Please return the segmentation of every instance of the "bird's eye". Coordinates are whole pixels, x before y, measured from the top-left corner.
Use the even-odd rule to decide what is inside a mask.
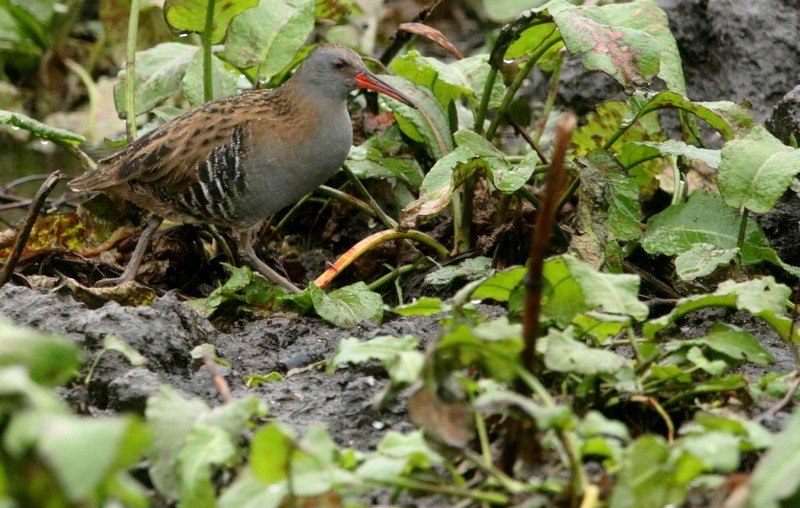
[[[347,65],[346,61],[342,59],[337,59],[333,61],[333,66],[336,70],[340,70],[344,69]]]

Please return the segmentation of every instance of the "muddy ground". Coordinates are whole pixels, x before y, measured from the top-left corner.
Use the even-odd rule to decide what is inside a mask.
[[[322,422],[340,444],[366,450],[374,446],[387,430],[411,431],[402,401],[377,408],[373,401],[388,381],[378,363],[337,369],[332,376],[316,366],[291,376],[284,381],[248,388],[244,386],[244,375],[288,371],[330,358],[340,339],[353,336],[365,339],[384,334],[412,334],[427,342],[437,337],[436,319],[388,317],[381,326],[362,325],[349,329],[337,329],[317,319],[281,314],[250,322],[239,322],[224,333],[168,293],[149,307],[123,307],[113,302],[93,310],[75,301],[67,289],[45,290],[9,285],[0,289],[0,313],[17,323],[71,336],[84,347],[90,361],[97,354],[107,333],[119,336],[148,358],[145,366],[132,368],[118,352],[105,353],[88,388],[80,384],[64,389],[64,396],[81,412],[91,414],[125,411],[143,412],[146,399],[165,383],[213,404],[220,404],[220,396],[209,371],[189,354],[198,344],[211,343],[231,367],[219,367],[235,396],[252,393],[267,402],[271,416],[302,429],[312,422]],[[683,55],[690,95],[692,99],[750,101],[760,121],[768,118],[779,99],[799,84],[800,52],[795,34],[800,33],[800,13],[792,0],[661,0],[660,4],[667,9]],[[788,199],[761,222],[785,261],[800,266],[797,200]],[[575,65],[564,71],[561,101],[580,111],[612,96],[613,83],[599,74],[583,75]],[[737,324],[756,334],[777,359],[774,370],[793,370],[791,358],[776,336],[766,327],[737,318]],[[681,329],[688,336],[697,336],[720,314],[694,315]]]

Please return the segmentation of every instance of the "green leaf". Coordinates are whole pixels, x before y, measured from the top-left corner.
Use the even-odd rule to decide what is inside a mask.
[[[702,338],[686,340],[668,344],[665,349],[669,351],[676,347],[703,346],[715,352],[723,355],[735,361],[747,361],[757,365],[764,366],[774,361],[773,356],[759,344],[758,340],[748,332],[732,325],[721,323],[715,323],[708,335]]]
[[[369,360],[378,360],[386,369],[395,384],[410,384],[418,378],[424,362],[424,356],[418,351],[419,345],[419,340],[413,336],[407,335],[403,337],[380,336],[364,341],[353,337],[342,340],[328,364],[328,372],[332,373],[338,365],[345,363],[362,363]]]
[[[618,156],[619,163],[628,170],[643,161],[649,160],[659,156],[663,157],[670,156],[674,157],[683,156],[690,160],[700,160],[714,170],[719,167],[721,160],[721,150],[712,150],[699,147],[675,140],[667,140],[662,142],[650,142],[646,141],[626,143]]]
[[[613,373],[628,366],[628,360],[616,354],[609,351],[589,347],[582,343],[575,340],[565,333],[551,329],[546,338],[546,349],[544,355],[544,362],[548,369],[559,372],[568,372],[586,376]]]
[[[447,108],[452,101],[463,95],[473,95],[472,100],[475,100],[473,92],[464,76],[457,73],[449,66],[434,58],[421,56],[416,50],[410,50],[405,54],[394,59],[391,64],[391,70],[398,76],[403,77],[412,82],[430,89],[434,94],[443,108]]]
[[[137,52],[136,59],[136,84],[135,93],[136,115],[142,114],[151,110],[157,105],[175,93],[179,89],[186,71],[192,59],[200,48],[191,45],[178,43],[163,43],[141,52]],[[114,98],[117,110],[122,118],[126,113],[126,87],[125,82],[129,77],[124,75],[115,88]]]
[[[516,375],[514,371],[510,366],[519,364],[519,353],[523,350],[522,331],[521,325],[516,323],[510,323],[507,316],[493,320],[484,322],[471,328],[463,324],[458,325],[440,338],[435,347],[435,353],[445,365],[471,366],[477,364],[482,365],[488,373],[499,381],[507,381],[513,379]]]
[[[746,506],[750,508],[776,508],[793,505],[790,499],[796,500],[800,491],[800,412],[795,411],[785,429],[775,437],[774,444],[757,464],[751,476],[749,493]]]
[[[472,293],[471,298],[482,300],[492,299],[501,302],[507,302],[512,297],[512,293],[520,286],[527,271],[526,267],[513,267],[498,272],[480,284]]]
[[[735,208],[744,207],[755,213],[765,213],[772,209],[777,201],[786,191],[796,175],[800,172],[800,151],[784,145],[761,126],[756,126],[744,139],[730,141],[722,148],[718,179],[720,192],[728,206]]]
[[[285,497],[289,495],[289,489],[286,482],[277,483],[267,487],[264,482],[254,476],[251,467],[239,473],[234,483],[225,489],[222,493],[216,505],[220,508],[280,508]]]
[[[690,454],[682,454],[678,457],[670,457],[670,449],[661,437],[645,435],[632,443],[626,450],[618,474],[618,478],[609,503],[609,508],[662,508],[669,505],[680,505],[685,498],[688,485],[702,470],[702,464]]]
[[[286,479],[289,471],[289,467],[292,455],[296,447],[296,435],[293,430],[277,422],[270,422],[258,430],[253,437],[250,449],[250,466],[254,476],[266,485],[273,485]]]
[[[174,30],[203,33],[205,29],[208,0],[166,0],[164,4],[164,15],[167,22]],[[228,0],[224,2],[214,2],[214,7],[211,42],[215,44],[222,41],[232,19],[244,11],[258,5],[259,0]]]
[[[57,477],[68,498],[75,504],[85,504],[90,502],[97,494],[111,485],[117,474],[132,466],[139,460],[148,440],[147,430],[137,419],[130,417],[102,418],[78,418],[74,416],[58,416],[50,414],[43,421],[39,433],[38,451]]]
[[[629,97],[628,102],[631,111],[623,126],[629,125],[651,112],[662,109],[676,109],[686,111],[703,120],[718,132],[726,140],[734,139],[734,132],[728,120],[722,115],[704,103],[700,102],[692,102],[680,94],[672,91],[663,91],[654,94],[641,92]]]
[[[450,311],[452,307],[450,305],[443,303],[440,298],[425,297],[421,297],[413,303],[398,306],[391,309],[391,312],[405,316],[428,316]]]
[[[695,310],[710,307],[728,307],[748,311],[754,316],[762,318],[780,334],[784,339],[789,339],[793,329],[792,321],[786,314],[786,305],[792,290],[786,286],[777,283],[773,277],[764,277],[740,283],[729,281],[722,282],[714,293],[687,297],[679,300],[673,310],[668,314],[657,319],[652,320],[644,324],[643,332],[646,337],[653,338],[660,330],[674,323],[683,316]]]
[[[665,13],[656,2],[649,0],[641,0],[622,4],[604,4],[601,9],[614,24],[647,33],[651,38],[648,44],[653,46],[658,51],[659,63],[657,76],[664,82],[668,90],[684,95],[686,94],[686,89],[682,66],[682,60],[673,34],[670,29],[668,19]]]
[[[464,278],[467,280],[475,280],[489,276],[495,272],[492,267],[493,261],[491,258],[480,256],[469,258],[456,264],[444,266],[430,273],[425,276],[425,283],[433,285],[442,285],[449,284],[459,278]]]
[[[0,367],[9,366],[24,366],[32,380],[45,386],[58,386],[73,378],[79,371],[83,358],[75,344],[72,340],[13,325],[4,319],[0,317]]]
[[[26,130],[43,139],[51,141],[63,145],[72,145],[76,146],[86,141],[84,137],[70,131],[49,126],[25,115],[9,111],[0,110],[0,125],[8,125]]]
[[[418,189],[422,182],[424,175],[419,163],[414,158],[403,158],[392,156],[395,152],[401,150],[402,143],[398,127],[394,126],[382,136],[371,136],[361,146],[351,148],[346,164],[359,179],[370,178],[396,178],[406,184],[414,191]]]
[[[122,354],[132,366],[140,366],[145,364],[147,360],[144,356],[128,344],[118,337],[113,335],[108,335],[104,339],[103,346],[105,350],[113,350]]]
[[[736,254],[741,219],[735,210],[726,206],[718,195],[702,191],[696,191],[691,194],[687,202],[673,205],[651,218],[648,224],[648,228],[642,240],[642,246],[648,253],[660,253],[668,255],[677,255],[676,266],[680,268],[678,275],[687,279],[707,274],[721,264],[730,262],[732,250]],[[782,262],[770,247],[764,234],[754,221],[748,221],[741,253],[742,264],[750,265],[766,261],[781,267],[793,274],[798,273],[798,269]]]
[[[405,94],[415,102],[418,108],[413,108],[382,94],[378,96],[380,101],[387,109],[393,112],[398,125],[404,134],[413,140],[422,144],[431,156],[436,159],[440,159],[452,151],[454,147],[450,124],[448,115],[431,90],[413,83],[399,76],[383,75],[381,79]]]
[[[625,16],[616,10],[609,11],[604,7],[573,7],[561,1],[548,4],[552,18],[558,27],[561,36],[568,51],[574,55],[580,55],[583,66],[588,70],[598,70],[606,73],[613,77],[627,90],[632,90],[637,86],[648,84],[659,71],[660,48],[652,35],[645,30],[628,25],[640,26],[631,22],[632,11],[640,11],[639,15],[652,16],[653,9],[648,13],[641,12],[640,1],[627,5],[628,9]],[[664,19],[650,21],[666,22],[666,16],[660,16]]]
[[[370,290],[364,282],[358,282],[327,293],[312,284],[308,288],[313,301],[314,308],[318,315],[326,321],[338,327],[350,327],[365,321],[380,325],[383,315],[383,302],[380,295]]]
[[[497,23],[504,23],[509,21],[525,10],[540,7],[548,2],[548,0],[483,0],[482,4],[488,18]]]
[[[649,312],[647,305],[638,300],[638,295],[640,280],[638,276],[627,274],[616,274],[602,273],[595,270],[588,265],[569,255],[563,255],[563,259],[572,276],[580,287],[587,305],[601,309],[605,312],[615,314],[627,315],[641,321],[645,319]]]
[[[190,106],[195,107],[206,102],[204,97],[203,58],[202,52],[196,52],[186,70],[182,83],[185,96],[189,102]],[[237,86],[238,74],[226,68],[222,61],[213,54],[211,60],[212,88],[213,94],[212,99],[215,99],[235,94],[238,90]]]
[[[225,59],[237,67],[245,69],[256,66],[255,81],[267,81],[292,63],[294,57],[304,46],[314,26],[314,0],[272,0],[260,2],[244,16],[239,16],[232,22],[225,47]]]
[[[202,425],[195,425],[189,434],[178,456],[178,460],[182,482],[181,495],[179,506],[186,507],[211,508],[215,506],[216,497],[215,488],[212,482],[212,467],[217,466],[230,465],[237,456],[237,450],[230,436],[221,428]]]
[[[417,470],[428,470],[434,465],[442,463],[443,458],[429,447],[421,432],[417,431],[407,435],[401,434],[395,431],[389,431],[378,444],[377,453],[362,463],[355,472],[357,476],[368,481],[382,480],[389,482]]]

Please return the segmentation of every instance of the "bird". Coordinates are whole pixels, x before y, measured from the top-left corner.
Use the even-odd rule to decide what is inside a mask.
[[[97,285],[117,285],[134,279],[151,238],[164,219],[181,223],[213,225],[229,229],[237,245],[240,258],[275,284],[291,292],[301,291],[293,283],[276,272],[257,257],[253,248],[254,236],[263,220],[317,188],[340,169],[351,149],[353,132],[347,102],[352,91],[361,88],[382,93],[412,107],[416,107],[413,100],[368,70],[358,53],[342,45],[324,44],[314,48],[291,77],[278,88],[246,91],[209,102],[190,110],[137,139],[116,153],[98,162],[97,168],[73,179],[68,185],[75,191],[98,191],[129,201],[150,213],[137,245],[120,277],[101,280]]]

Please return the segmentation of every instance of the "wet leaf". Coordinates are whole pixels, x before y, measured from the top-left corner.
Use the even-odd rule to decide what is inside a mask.
[[[453,265],[444,266],[430,273],[425,276],[425,283],[433,285],[441,285],[448,284],[459,278],[464,278],[467,280],[475,280],[491,276],[494,272],[492,259],[481,256],[470,258]]]
[[[317,314],[326,321],[336,326],[343,327],[353,326],[362,322],[367,321],[377,324],[381,322],[383,315],[383,302],[380,295],[368,289],[367,285],[361,281],[327,293],[312,284],[308,287]]]
[[[175,31],[204,33],[205,29],[208,0],[166,0],[164,4],[164,15],[167,22]],[[259,0],[228,0],[214,2],[214,7],[211,42],[215,44],[221,42],[224,38],[229,25],[233,19],[241,13],[257,5]]]
[[[0,125],[7,125],[24,129],[43,139],[52,141],[59,144],[78,145],[85,142],[85,138],[78,134],[62,129],[52,127],[20,113],[0,110]]]
[[[800,151],[786,146],[761,126],[756,126],[744,139],[728,141],[721,151],[722,161],[719,168],[718,180],[720,192],[728,206],[735,208],[744,207],[755,213],[765,213],[772,209],[800,171]]]
[[[314,16],[315,0],[290,1],[286,0],[263,1],[248,11],[247,15],[238,17],[233,20],[225,46],[225,59],[233,65],[242,69],[256,67],[254,81],[267,81],[292,63],[294,57],[305,44],[314,26]]]

